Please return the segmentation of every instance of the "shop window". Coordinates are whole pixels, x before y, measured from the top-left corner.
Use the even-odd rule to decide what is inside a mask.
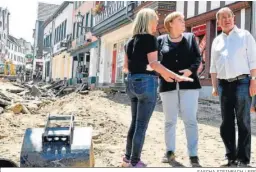
[[[116,71],[116,83],[123,83],[124,81],[124,76],[122,70],[124,62],[124,58],[123,58],[125,53],[124,50],[124,45],[126,42],[126,40],[123,40],[117,44],[117,56]]]

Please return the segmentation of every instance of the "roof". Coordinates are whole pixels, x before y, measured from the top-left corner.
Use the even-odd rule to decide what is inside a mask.
[[[18,42],[18,39],[12,36],[13,35],[8,35],[8,39],[13,43],[20,46]]]
[[[56,4],[52,4],[39,2],[38,5],[37,16],[37,20],[42,21],[44,21],[56,11],[57,8],[58,10],[59,5]]]
[[[65,9],[68,5],[74,3],[71,1],[64,1],[59,7],[59,8],[55,10],[55,11],[51,16],[46,19],[43,25],[43,27],[45,27],[55,18]]]

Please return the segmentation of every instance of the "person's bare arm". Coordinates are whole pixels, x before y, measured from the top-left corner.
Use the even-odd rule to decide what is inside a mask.
[[[217,89],[217,73],[211,73],[211,79],[213,88]]]
[[[128,67],[128,57],[126,53],[125,52],[124,62],[123,71],[124,73],[128,73],[129,72]]]
[[[246,50],[249,66],[250,69],[250,73],[252,77],[256,77],[256,42],[252,35],[247,31],[246,40],[247,40],[246,45]],[[250,94],[251,96],[255,96],[256,94],[256,80],[251,80],[250,83]]]
[[[211,49],[211,59],[210,70],[212,85],[213,88],[212,93],[213,96],[218,96],[218,88],[217,84],[218,86],[217,74],[216,61],[215,57],[214,44],[215,41],[213,41]]]

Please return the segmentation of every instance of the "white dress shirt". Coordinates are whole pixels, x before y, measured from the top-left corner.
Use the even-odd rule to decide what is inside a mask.
[[[217,79],[231,79],[243,74],[250,74],[250,70],[256,69],[256,43],[252,35],[246,30],[239,29],[235,26],[233,30],[227,36],[225,33],[221,33],[220,35],[215,38],[212,44],[211,54],[211,58],[210,73],[217,73]]]

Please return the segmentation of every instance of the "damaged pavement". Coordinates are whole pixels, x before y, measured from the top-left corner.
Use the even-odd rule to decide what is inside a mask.
[[[54,81],[50,83],[39,82],[35,83],[32,81],[20,83],[15,80],[6,78],[2,78],[0,81],[2,86],[0,88],[0,114],[5,112],[9,110],[17,114],[21,113],[26,114],[30,114],[34,112],[43,105],[48,104],[54,101],[58,98],[71,93],[74,92],[82,94],[88,94],[88,85],[84,83],[75,85],[68,85],[67,81],[65,80]],[[4,87],[2,83],[11,83],[13,86]]]

